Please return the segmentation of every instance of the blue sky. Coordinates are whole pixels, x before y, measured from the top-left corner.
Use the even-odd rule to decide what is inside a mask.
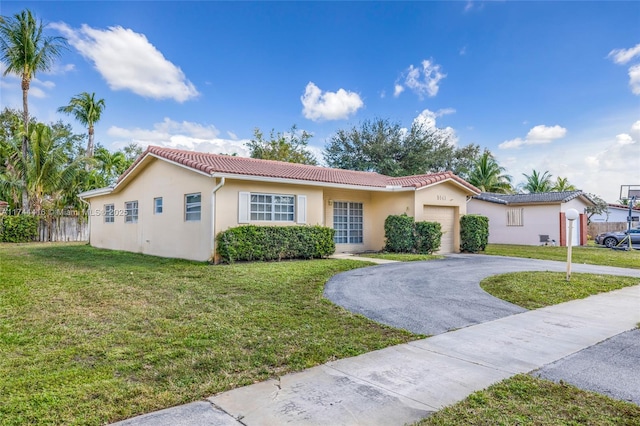
[[[105,99],[107,107],[96,129],[96,141],[113,150],[134,141],[144,146],[151,144],[210,152],[247,153],[244,142],[253,136],[253,129],[285,131],[293,124],[314,134],[309,145],[319,155],[333,132],[379,116],[408,126],[416,119],[450,131],[458,145],[474,143],[491,150],[517,184],[533,169],[565,177],[580,188],[615,202],[621,184],[640,184],[640,2],[213,2],[134,2],[2,1],[1,15],[12,15],[27,7],[49,24],[48,34],[67,36],[70,46],[51,73],[37,75],[30,92],[30,111],[42,121],[72,120],[55,112],[74,95],[86,91]],[[20,82],[9,75],[0,81],[1,106],[21,108]]]

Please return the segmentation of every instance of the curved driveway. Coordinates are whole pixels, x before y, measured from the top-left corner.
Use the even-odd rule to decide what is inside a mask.
[[[553,271],[564,272],[567,265],[563,262],[481,255],[457,254],[448,256],[444,259],[420,262],[395,263],[357,269],[336,275],[325,286],[324,295],[333,302],[352,312],[361,314],[378,322],[420,334],[433,335],[523,312],[525,309],[491,296],[479,287],[480,281],[489,276],[511,272],[532,271]],[[579,272],[640,277],[640,270],[580,264],[573,264],[572,271]]]

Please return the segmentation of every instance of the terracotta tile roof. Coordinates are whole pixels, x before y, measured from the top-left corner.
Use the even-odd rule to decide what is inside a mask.
[[[389,187],[419,188],[449,179],[453,180],[475,193],[480,192],[477,188],[450,172],[401,177],[389,177],[378,173],[347,170],[274,161],[197,152],[154,146],[150,146],[118,180],[118,184],[149,154],[171,161],[208,174],[230,174],[325,183],[384,188]]]

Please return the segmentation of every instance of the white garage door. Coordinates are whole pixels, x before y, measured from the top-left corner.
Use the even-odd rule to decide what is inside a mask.
[[[438,222],[441,224],[441,229],[443,233],[440,250],[439,253],[451,253],[457,251],[454,245],[455,243],[455,231],[456,227],[455,218],[455,207],[430,206],[426,205],[424,207],[423,221]]]

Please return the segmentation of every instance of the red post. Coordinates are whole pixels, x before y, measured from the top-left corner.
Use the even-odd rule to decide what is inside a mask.
[[[559,231],[560,237],[559,246],[565,246],[567,245],[566,236],[566,231],[567,233],[566,226],[566,217],[564,212],[560,212],[560,224],[559,222],[560,227]]]

